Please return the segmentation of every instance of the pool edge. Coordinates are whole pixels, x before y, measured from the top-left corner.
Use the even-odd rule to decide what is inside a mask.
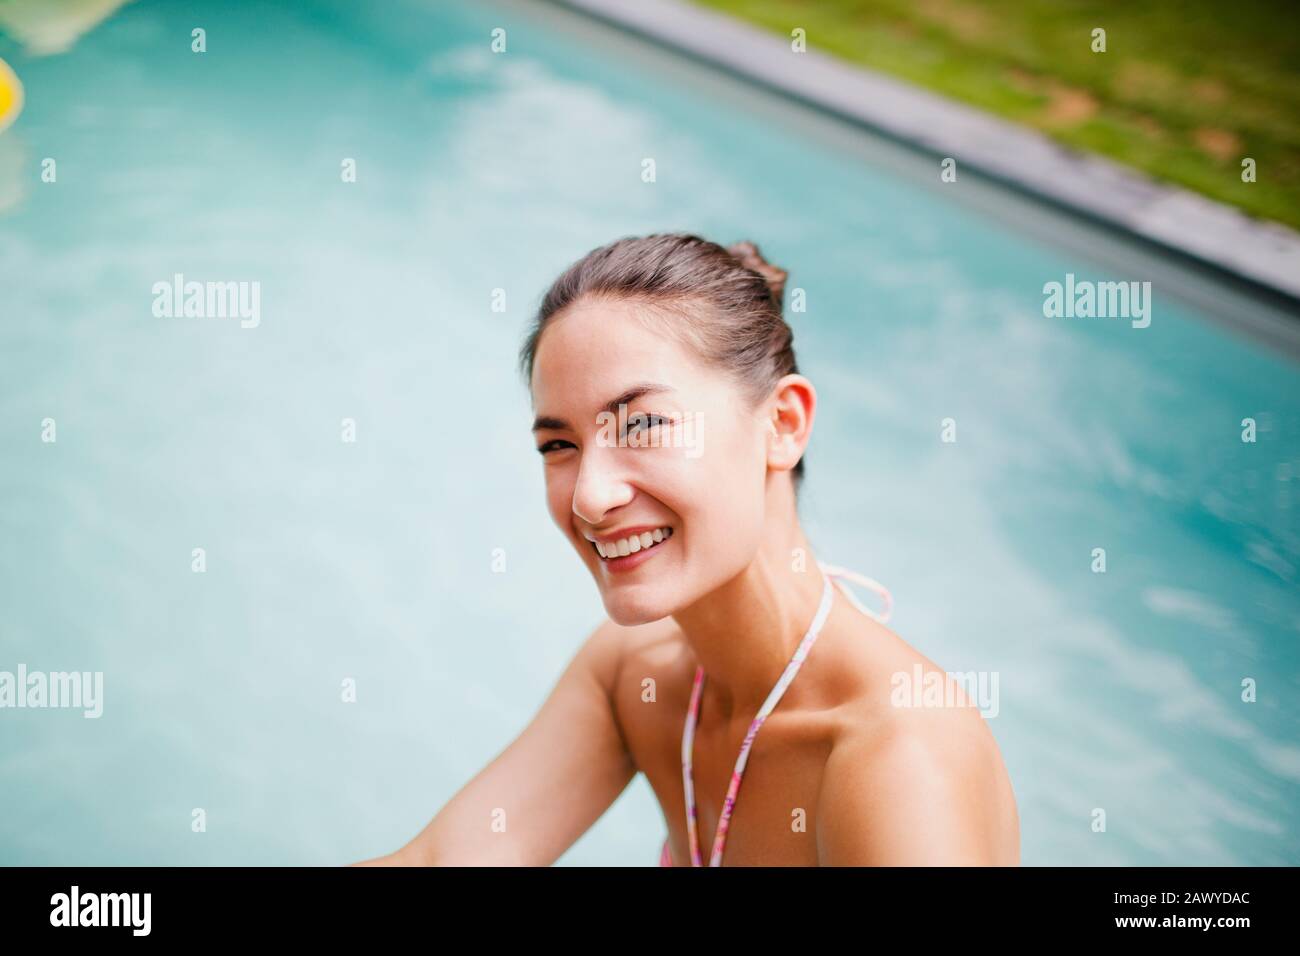
[[[550,4],[592,17],[764,86],[776,92],[938,158],[955,157],[959,166],[1062,210],[1112,228],[1215,272],[1238,287],[1261,294],[1294,316],[1300,308],[1300,234],[1282,224],[1250,217],[1236,208],[1152,178],[1112,160],[1066,147],[1039,133],[875,71],[809,49],[793,61],[785,39],[732,17],[676,0],[639,0],[635,5],[615,0],[546,0]]]

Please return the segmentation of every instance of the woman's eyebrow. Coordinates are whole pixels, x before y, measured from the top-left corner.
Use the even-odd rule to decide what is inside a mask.
[[[652,382],[641,382],[629,388],[606,404],[604,410],[614,414],[618,413],[620,406],[628,404],[643,396],[674,390],[670,386]],[[562,419],[545,415],[538,415],[535,420],[532,427],[532,431],[545,430],[571,430],[569,424]]]

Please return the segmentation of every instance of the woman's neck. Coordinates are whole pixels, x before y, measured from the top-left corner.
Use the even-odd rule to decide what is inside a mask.
[[[724,720],[736,715],[753,717],[784,671],[815,616],[823,596],[824,579],[809,544],[798,523],[792,495],[787,502],[768,502],[780,515],[769,514],[763,541],[753,561],[738,575],[673,616],[704,669],[711,700]]]

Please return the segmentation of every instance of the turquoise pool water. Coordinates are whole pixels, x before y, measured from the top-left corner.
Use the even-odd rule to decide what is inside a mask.
[[[801,509],[821,557],[877,577],[895,593],[895,630],[946,669],[999,674],[999,714],[990,720],[1017,790],[1025,864],[1300,864],[1300,649],[1300,371],[1293,356],[1231,328],[1276,317],[1226,287],[964,176],[944,185],[928,161],[570,16],[512,4],[322,4],[266,10],[141,2],[124,7],[61,54],[37,57],[8,35],[0,50],[26,83],[27,109],[0,142],[0,667],[104,672],[103,716],[92,721],[71,710],[0,710],[0,863],[339,864],[396,848],[522,729],[602,610],[594,587],[546,516],[526,394],[513,358],[531,309],[556,272],[590,248],[622,235],[683,229],[726,241],[751,237],[807,291],[808,311],[793,316],[801,365],[823,397]],[[561,864],[654,865],[664,826],[648,786],[639,777]],[[1071,273],[1083,279],[1152,281],[1152,323],[1044,317],[1042,287]],[[260,320],[155,317],[153,284],[184,277],[260,283]],[[507,53],[489,52],[492,28],[507,29]],[[206,29],[207,53],[191,53],[192,28]],[[641,182],[642,158],[656,159],[657,182]],[[492,549],[505,548],[507,573],[492,573]],[[57,182],[40,181],[44,158],[57,160]],[[1243,418],[1256,420],[1257,442],[1242,442]],[[940,441],[943,419],[955,420],[957,442]],[[193,809],[206,811],[207,832],[191,832]],[[340,702],[343,680],[355,680],[357,702]],[[344,159],[356,160],[357,182],[341,181]],[[341,441],[342,419],[355,420],[356,442]]]

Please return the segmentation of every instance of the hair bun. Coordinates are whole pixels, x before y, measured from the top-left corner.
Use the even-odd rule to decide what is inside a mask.
[[[759,249],[752,241],[739,241],[726,248],[743,266],[756,272],[764,278],[778,306],[782,303],[785,283],[789,272],[766,261]]]

